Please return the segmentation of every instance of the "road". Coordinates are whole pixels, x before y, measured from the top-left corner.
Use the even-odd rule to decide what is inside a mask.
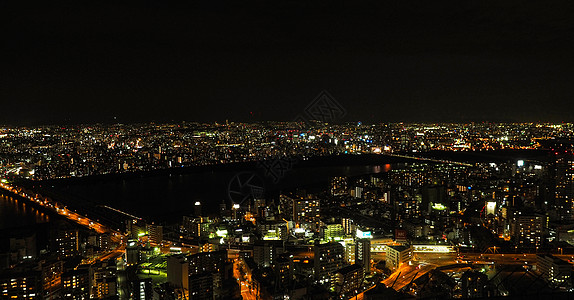
[[[407,264],[403,265],[393,273],[386,279],[382,281],[385,285],[394,289],[399,290],[405,287],[413,280],[436,268],[465,263],[477,265],[483,264],[520,265],[532,265],[536,264],[536,254],[498,254],[462,253],[459,258],[456,253],[416,253],[412,265]],[[574,265],[574,255],[553,255],[569,262]]]
[[[241,294],[244,300],[255,300],[257,299],[255,291],[250,288],[249,278],[245,277],[240,270],[242,266],[243,263],[241,259],[237,258],[234,261],[233,271],[234,273],[234,277],[237,279],[241,289]]]
[[[406,264],[402,265],[386,279],[382,281],[386,286],[391,287],[396,290],[399,290],[408,285],[413,280],[438,267],[456,264],[457,262],[457,257],[456,253],[416,253],[412,265]]]

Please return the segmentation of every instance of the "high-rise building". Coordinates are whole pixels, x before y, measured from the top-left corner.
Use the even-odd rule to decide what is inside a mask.
[[[208,235],[210,222],[209,218],[205,217],[195,217],[183,216],[183,226],[187,233],[195,237],[202,237]]]
[[[344,235],[344,229],[342,224],[337,223],[335,224],[328,224],[324,227],[322,228],[323,230],[323,238],[326,240],[339,240],[343,239]]]
[[[43,299],[41,292],[42,289],[41,284],[41,274],[36,271],[27,272],[29,271],[19,272],[16,270],[8,270],[10,271],[5,271],[0,274],[0,299],[26,299],[37,300]]]
[[[117,292],[117,272],[115,263],[99,262],[91,266],[90,270],[90,274],[91,298],[96,298],[100,299],[112,296],[116,296]]]
[[[320,224],[320,200],[315,198],[297,198],[293,200],[293,221],[295,222],[296,226],[310,229],[311,230],[318,231]]]
[[[213,273],[222,271],[227,260],[227,250],[219,250],[221,251],[208,252],[204,252],[191,255],[186,258],[189,264],[189,276],[193,275],[198,274],[205,272],[209,272]]]
[[[259,266],[264,267],[269,267],[273,265],[275,261],[274,261],[276,257],[280,254],[284,252],[283,247],[283,241],[257,241],[253,246],[253,259]]]
[[[364,274],[369,274],[371,270],[370,271],[371,265],[371,252],[370,254],[371,247],[371,243],[369,239],[357,239],[356,243],[355,254],[356,257],[355,262],[358,265],[362,266]]]
[[[192,300],[212,300],[217,298],[217,293],[220,287],[221,283],[221,276],[219,273],[203,272],[189,276],[189,288],[190,286],[189,299]]]
[[[58,255],[63,258],[66,257],[71,257],[79,254],[79,234],[77,229],[66,228],[62,228],[57,231],[56,243],[57,251]]]
[[[356,244],[353,238],[346,238],[342,241],[344,242],[344,247],[345,251],[344,260],[346,264],[350,265],[355,264],[356,252]]]
[[[126,263],[128,266],[131,265],[135,265],[139,263],[140,259],[140,245],[134,240],[129,240],[127,244],[125,253],[126,257]]]
[[[196,201],[194,205],[194,215],[197,217],[201,217],[202,215],[202,205],[200,201]]]
[[[153,298],[153,294],[152,279],[150,278],[138,278],[132,282],[132,287],[133,295],[132,299],[137,300],[152,300]]]
[[[278,256],[274,261],[273,268],[275,272],[276,285],[279,290],[288,290],[292,288],[293,280],[294,269],[293,260],[293,255],[287,254],[285,253]]]
[[[163,240],[163,226],[160,226],[152,224],[147,224],[146,227],[147,234],[149,235],[149,241],[152,246],[160,245]]]
[[[569,221],[574,219],[574,203],[573,199],[574,195],[574,155],[570,152],[572,151],[560,149],[555,152],[555,207],[558,213],[558,217],[562,220]]]
[[[342,224],[345,236],[351,234],[355,232],[353,223],[352,219],[348,218],[342,218]]]
[[[49,261],[43,261],[39,266],[41,271],[42,285],[42,299],[50,300],[55,299],[59,299],[61,295],[62,285],[62,275],[64,271],[64,264],[62,260],[51,260]]]
[[[329,283],[330,279],[330,275],[339,269],[343,267],[344,263],[344,259],[345,251],[344,247],[338,242],[327,242],[329,243],[322,244],[316,243],[314,246],[314,267],[315,279],[321,284]]]
[[[78,268],[78,269],[65,272],[62,275],[62,297],[66,299],[79,300],[85,300],[90,299],[90,285],[89,268],[85,267],[86,268]]]
[[[534,248],[540,245],[542,241],[543,230],[545,226],[547,217],[542,215],[536,214],[524,214],[519,211],[517,211],[511,221],[511,233],[515,243],[518,246],[526,247],[530,247]]]
[[[333,291],[345,299],[350,298],[351,294],[359,290],[363,282],[364,275],[362,266],[355,264],[342,268],[336,271],[333,276],[331,283],[331,290]]]
[[[167,282],[173,287],[177,288],[181,288],[184,290],[188,290],[188,283],[189,265],[186,258],[182,253],[178,255],[172,255],[167,258]]]

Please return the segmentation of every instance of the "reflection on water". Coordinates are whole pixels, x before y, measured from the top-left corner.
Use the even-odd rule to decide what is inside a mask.
[[[49,216],[45,213],[35,208],[31,205],[22,200],[17,199],[13,197],[4,195],[0,195],[0,229],[6,229],[30,225],[36,223],[43,223],[49,221]]]
[[[229,208],[230,204],[228,192],[228,184],[236,174],[245,170],[238,169],[233,171],[209,171],[205,172],[175,175],[144,176],[137,178],[106,180],[96,180],[85,182],[64,182],[53,185],[51,190],[63,199],[98,205],[108,205],[144,218],[180,220],[182,215],[192,213],[195,201],[201,201],[204,212],[211,213],[217,212],[220,204],[225,203]],[[264,188],[267,197],[276,197],[279,192],[301,187],[308,189],[327,187],[331,178],[338,176],[356,176],[360,175],[384,173],[391,170],[391,164],[375,164],[373,165],[350,165],[296,168],[290,170],[276,183],[268,177],[260,170],[256,170],[264,181]]]

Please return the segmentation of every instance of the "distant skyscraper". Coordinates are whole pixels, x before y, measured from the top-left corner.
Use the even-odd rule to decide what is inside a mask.
[[[568,221],[573,220],[574,210],[574,204],[573,200],[574,192],[574,157],[570,151],[564,150],[558,150],[555,153],[555,203],[559,219]]]
[[[202,206],[200,201],[196,201],[194,207],[194,212],[195,216],[200,217],[202,216]]]

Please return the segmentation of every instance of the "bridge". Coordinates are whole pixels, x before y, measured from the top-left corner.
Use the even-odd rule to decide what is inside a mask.
[[[393,157],[403,158],[415,160],[426,161],[438,163],[447,164],[459,165],[468,167],[472,167],[475,165],[466,163],[454,161],[437,159],[421,157],[413,156],[403,154],[387,153],[382,154],[385,155]]]

